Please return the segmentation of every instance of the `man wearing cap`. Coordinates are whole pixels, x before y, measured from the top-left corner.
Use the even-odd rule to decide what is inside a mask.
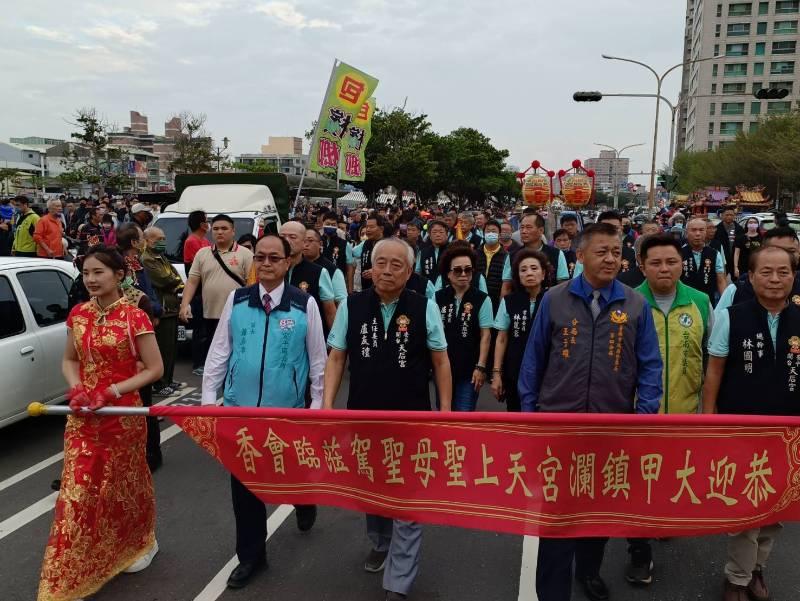
[[[152,209],[143,203],[135,203],[131,209],[131,221],[139,225],[142,230],[145,230],[153,220],[153,216]]]

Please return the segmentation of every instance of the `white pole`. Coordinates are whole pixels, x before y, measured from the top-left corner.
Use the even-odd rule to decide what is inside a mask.
[[[292,211],[294,211],[299,200],[301,193],[302,186],[308,167],[317,137],[317,130],[319,129],[320,123],[318,119],[316,128],[311,140],[308,160],[304,166],[299,184]],[[339,62],[335,57],[329,80],[323,100],[323,106],[330,92],[333,81],[333,77],[337,66]],[[337,190],[338,188],[338,164],[337,166]],[[322,115],[322,108],[320,111],[320,119]]]

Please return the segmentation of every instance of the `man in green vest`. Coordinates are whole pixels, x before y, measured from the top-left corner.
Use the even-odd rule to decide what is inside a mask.
[[[652,234],[643,239],[639,251],[641,269],[646,279],[636,290],[644,296],[650,306],[658,338],[660,351],[664,367],[662,371],[663,391],[659,413],[684,414],[698,413],[703,379],[704,351],[713,320],[713,313],[709,296],[681,282],[683,263],[680,243],[670,234]],[[645,539],[629,539],[630,564],[626,572],[626,579],[633,585],[649,585],[652,581],[652,553],[649,542]]]
[[[39,216],[30,208],[30,199],[25,196],[19,196],[14,199],[17,205],[18,210],[14,226],[14,239],[12,247],[12,251],[13,255],[21,257],[37,257],[37,249],[36,242],[32,239],[36,224],[39,220]]]

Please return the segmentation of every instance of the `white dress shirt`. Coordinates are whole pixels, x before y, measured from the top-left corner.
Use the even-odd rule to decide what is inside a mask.
[[[226,300],[217,329],[210,347],[204,368],[201,403],[205,405],[216,404],[218,391],[222,388],[226,377],[233,341],[230,325],[230,319],[235,291],[231,292]],[[306,310],[307,318],[306,348],[309,358],[309,377],[312,409],[320,409],[322,405],[323,381],[327,354],[319,309],[314,299],[309,297]],[[283,283],[268,293],[263,285],[259,284],[259,295],[262,300],[265,294],[269,294],[273,311],[280,304],[285,286]],[[270,384],[265,381],[265,387]]]

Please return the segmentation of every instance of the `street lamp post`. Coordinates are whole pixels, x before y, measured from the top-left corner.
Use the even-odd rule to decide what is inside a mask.
[[[615,158],[612,167],[612,186],[614,186],[614,194],[613,205],[615,210],[618,209],[618,200],[619,188],[616,181],[616,162],[620,157],[622,152],[630,148],[636,147],[645,145],[642,143],[634,144],[623,147],[619,150],[606,144],[594,143],[595,145],[607,148],[611,150],[615,153]]]
[[[228,149],[229,144],[230,140],[226,136],[222,139],[223,145],[222,150],[218,145],[216,148],[215,156],[217,163],[217,168],[218,172],[222,172],[222,164],[223,152]]]
[[[603,54],[601,57],[607,60],[617,60],[636,64],[650,71],[656,79],[657,83],[656,94],[656,108],[654,124],[653,147],[651,166],[651,170],[650,187],[648,197],[648,208],[652,215],[655,204],[655,183],[657,151],[658,131],[658,123],[660,108],[661,91],[663,82],[667,75],[676,69],[683,66],[710,60],[718,60],[725,57],[710,57],[695,59],[677,64],[667,69],[664,73],[660,75],[649,65],[640,61]]]

